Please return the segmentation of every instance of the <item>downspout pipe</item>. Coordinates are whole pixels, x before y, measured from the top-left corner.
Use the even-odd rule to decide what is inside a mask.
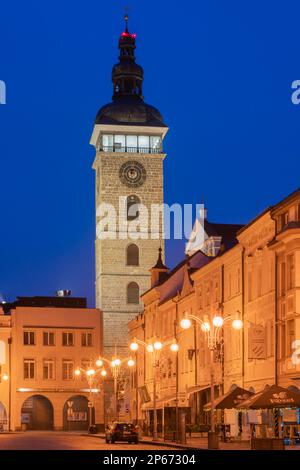
[[[224,329],[222,329],[222,340],[220,354],[221,352],[221,385],[222,389],[221,394],[224,395],[225,387],[224,388],[225,368],[225,348],[224,333]],[[224,264],[222,264],[221,267],[221,300],[219,306],[220,304],[222,311],[223,316],[224,314],[224,298],[225,300],[224,287],[225,282],[224,275]],[[222,424],[224,424],[224,410],[222,410],[221,417]]]
[[[274,264],[275,262],[274,271],[274,297],[275,305],[274,312],[275,320],[274,318],[275,323],[274,328],[274,379],[275,385],[278,385],[278,341],[279,337],[278,326],[278,274],[278,256],[275,250],[274,255]],[[278,228],[277,219],[273,218],[271,213],[271,217],[275,224],[275,239],[278,232]]]
[[[275,276],[274,283],[274,287],[275,293],[274,291],[275,305],[275,314],[274,341],[274,377],[275,385],[278,385],[278,331],[278,300],[277,302],[278,296],[278,257],[276,251],[275,253],[275,257],[274,278]]]

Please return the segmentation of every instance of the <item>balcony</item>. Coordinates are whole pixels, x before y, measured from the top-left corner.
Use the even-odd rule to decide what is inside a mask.
[[[161,147],[157,148],[143,147],[132,147],[115,145],[113,146],[101,146],[100,149],[101,152],[122,153],[131,153],[150,154],[158,154],[162,153],[162,149]]]

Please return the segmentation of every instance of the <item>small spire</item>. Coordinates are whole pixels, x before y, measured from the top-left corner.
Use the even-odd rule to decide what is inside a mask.
[[[165,269],[169,270],[168,269],[164,264],[162,258],[162,249],[160,245],[158,252],[159,251],[157,262],[155,266],[152,268],[161,269]]]
[[[188,270],[190,267],[190,257],[188,252],[186,252],[185,255],[185,263],[187,267]]]

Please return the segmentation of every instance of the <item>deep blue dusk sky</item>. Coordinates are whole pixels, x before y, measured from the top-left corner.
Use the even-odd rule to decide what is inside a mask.
[[[92,306],[94,295],[94,175],[91,167],[95,151],[89,144],[95,114],[100,106],[110,101],[112,93],[111,69],[118,56],[118,37],[123,28],[124,5],[129,4],[130,30],[137,33],[137,61],[145,68],[144,90],[145,101],[159,108],[170,128],[165,144],[168,156],[165,162],[165,200],[169,203],[205,203],[211,221],[245,223],[265,208],[277,202],[299,186],[299,130],[300,106],[291,104],[291,82],[300,78],[299,1],[291,0],[287,3],[256,0],[246,2],[218,0],[214,2],[190,1],[182,2],[150,0],[111,1],[89,0],[85,2],[29,0],[25,1],[2,2],[0,34],[0,78],[7,84],[7,104],[0,106],[1,205],[0,258],[0,293],[9,301],[17,295],[51,295],[59,288],[70,288],[75,295],[87,296]],[[169,267],[182,258],[183,254],[178,244],[168,243],[167,250]]]

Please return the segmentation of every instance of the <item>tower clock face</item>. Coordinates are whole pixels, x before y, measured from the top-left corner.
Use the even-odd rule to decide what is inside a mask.
[[[119,174],[121,182],[126,185],[130,187],[138,187],[142,185],[146,179],[146,171],[143,165],[136,161],[128,161],[123,164],[120,169]]]

